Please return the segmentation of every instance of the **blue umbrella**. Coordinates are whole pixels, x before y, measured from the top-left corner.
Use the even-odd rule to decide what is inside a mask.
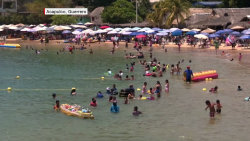
[[[76,29],[73,31],[80,31],[81,33],[82,29]]]
[[[209,36],[209,33],[201,33],[202,35]]]
[[[224,29],[225,33],[230,33],[234,31],[230,29]]]
[[[211,34],[207,37],[212,38],[220,37],[220,35],[218,34]]]
[[[239,38],[240,39],[250,39],[250,36],[248,35],[244,35]]]
[[[215,33],[217,34],[223,34],[227,31],[221,30],[220,30]]]
[[[242,33],[235,31],[233,32],[231,32],[230,35],[234,35],[238,36]]]
[[[61,33],[66,34],[68,34],[72,32],[68,30],[65,30]]]
[[[163,29],[157,28],[152,28],[152,30],[157,31],[161,31]]]
[[[170,35],[173,36],[178,36],[182,35],[182,31],[181,30],[177,30],[175,31]]]
[[[129,35],[133,36],[142,35],[146,35],[148,33],[142,32],[133,32]]]
[[[248,31],[250,31],[249,29],[245,30],[241,32],[243,34]]]
[[[244,34],[248,34],[249,35],[250,34],[250,30],[248,30],[244,32]]]
[[[196,35],[197,33],[193,31],[190,31],[185,34],[187,35]]]
[[[156,35],[161,36],[165,36],[169,34],[165,32],[161,32],[156,34]]]

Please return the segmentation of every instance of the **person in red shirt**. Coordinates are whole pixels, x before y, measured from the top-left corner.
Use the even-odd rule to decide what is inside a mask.
[[[97,106],[97,103],[95,98],[92,98],[92,103],[91,101],[90,106],[95,106],[93,107]]]
[[[60,104],[59,100],[56,100],[56,105],[54,105],[54,109],[56,110],[60,108]]]
[[[70,45],[69,52],[71,52],[72,54],[73,49]]]

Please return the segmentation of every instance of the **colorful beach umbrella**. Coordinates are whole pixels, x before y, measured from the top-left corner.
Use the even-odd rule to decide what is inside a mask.
[[[104,29],[109,28],[109,26],[101,26],[100,29]]]
[[[136,38],[146,38],[146,36],[144,35],[137,35]]]

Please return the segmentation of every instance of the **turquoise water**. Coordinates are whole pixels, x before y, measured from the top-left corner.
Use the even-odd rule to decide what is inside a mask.
[[[249,111],[249,102],[242,101],[249,95],[248,81],[250,72],[248,66],[249,62],[245,61],[241,63],[237,61],[237,53],[230,53],[236,60],[230,63],[226,57],[216,56],[214,50],[207,50],[188,48],[184,49],[180,52],[175,48],[169,48],[167,54],[160,49],[154,50],[153,54],[161,64],[175,64],[183,59],[186,60],[180,65],[183,69],[190,65],[193,72],[215,69],[219,75],[219,79],[207,82],[202,82],[190,84],[183,83],[182,76],[171,76],[168,69],[163,78],[142,77],[143,69],[140,65],[135,65],[135,71],[132,73],[126,71],[126,64],[133,62],[139,63],[139,59],[132,59],[128,60],[124,59],[125,52],[123,47],[118,48],[114,55],[110,55],[111,48],[111,44],[99,45],[94,43],[93,48],[94,54],[90,55],[87,50],[81,51],[75,51],[74,54],[64,53],[56,54],[56,52],[66,45],[47,46],[42,48],[49,48],[48,52],[42,50],[41,54],[34,54],[34,50],[18,49],[4,49],[0,48],[0,97],[1,101],[0,106],[0,126],[0,140],[5,141],[18,141],[22,140],[29,141],[52,141],[59,140],[63,141],[74,140],[124,140],[139,141],[144,140],[167,141],[181,141],[185,140],[192,141],[209,141],[213,140],[220,141],[247,141],[250,118]],[[98,91],[105,92],[106,87],[111,87],[115,83],[118,89],[126,88],[129,84],[133,84],[135,88],[142,88],[143,82],[148,82],[148,88],[154,86],[158,80],[164,85],[165,78],[170,81],[170,93],[166,94],[162,92],[162,97],[153,101],[133,100],[127,105],[123,104],[124,98],[118,98],[118,104],[120,107],[120,114],[113,114],[109,112],[111,104],[108,100],[108,94],[102,99],[97,99],[98,107],[89,107],[89,104]],[[95,117],[94,120],[86,120],[69,116],[53,110],[55,102],[52,98],[52,93],[56,93],[60,103],[78,104],[84,107],[88,107],[92,110]],[[210,120],[208,111],[205,111],[205,100],[210,99],[213,103],[219,98],[223,106],[222,115],[216,115],[215,120]],[[125,75],[134,75],[137,80],[131,81],[119,81],[104,75],[108,68],[114,72],[123,71]],[[218,94],[212,94],[201,90],[205,88],[209,89],[217,85],[219,88]],[[133,106],[137,106],[144,114],[138,117],[132,116]],[[69,95],[70,91],[73,86],[77,89],[78,95],[73,97]],[[148,48],[144,50],[146,60],[150,62]],[[242,86],[243,90],[241,93],[236,91],[238,85]],[[31,43],[34,47],[40,49],[40,45],[36,43]],[[10,86],[13,90],[9,93],[6,88]],[[130,49],[126,53],[136,53],[134,50]],[[140,91],[136,91],[136,96],[139,96]],[[21,79],[13,79],[18,75]],[[243,59],[247,57],[243,53]],[[100,77],[106,77],[102,81]],[[191,59],[192,63],[187,62]]]

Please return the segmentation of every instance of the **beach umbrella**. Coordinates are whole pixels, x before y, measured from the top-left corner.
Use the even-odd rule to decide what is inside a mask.
[[[198,32],[202,30],[200,29],[192,29],[192,31],[198,31]]]
[[[129,31],[132,29],[128,27],[127,27],[122,30]]]
[[[250,30],[246,30],[243,34],[246,34],[250,35]]]
[[[182,30],[184,32],[192,31],[190,29],[184,28],[180,30]]]
[[[97,30],[98,33],[107,33],[107,31],[103,30]]]
[[[158,32],[170,33],[171,31],[167,29],[165,30],[160,31]]]
[[[218,34],[211,34],[207,37],[212,38],[220,37],[220,35]]]
[[[146,38],[146,36],[144,35],[137,35],[136,38]]]
[[[115,30],[109,32],[106,34],[117,34],[117,31],[113,31]]]
[[[90,26],[88,25],[93,25],[93,23],[88,22],[83,25],[85,25]]]
[[[30,28],[25,28],[20,31],[28,31],[29,29]]]
[[[93,31],[89,33],[90,35],[94,35],[98,33],[98,31]]]
[[[217,34],[222,34],[226,33],[224,30],[220,30],[215,33]]]
[[[138,35],[138,33],[137,32],[133,32],[129,35],[134,36]]]
[[[0,31],[3,31],[5,29],[0,29]]]
[[[83,25],[83,23],[77,23],[77,25]]]
[[[114,28],[109,28],[111,27],[104,29],[108,31],[114,30],[112,29]]]
[[[144,31],[150,30],[150,28],[146,27],[142,28]]]
[[[212,33],[217,32],[215,30],[208,28],[200,32],[203,33]]]
[[[27,30],[27,32],[36,32],[38,31],[34,29],[31,29]]]
[[[171,32],[173,32],[177,30],[181,30],[178,28],[172,28],[168,30]]]
[[[172,32],[171,36],[178,36],[182,35],[182,31],[181,30],[177,30],[173,32]]]
[[[75,34],[79,34],[83,33],[79,31],[75,31],[71,33],[77,35]]]
[[[240,39],[250,39],[250,36],[248,35],[244,35],[239,38]]]
[[[209,36],[209,34],[204,32],[205,33],[199,33],[206,36]]]
[[[126,31],[121,34],[123,35],[129,35],[133,32],[126,32]]]
[[[241,32],[243,34],[249,30],[250,29],[247,29]]]
[[[244,27],[240,26],[235,26],[230,29],[235,30],[246,29]]]
[[[70,34],[72,32],[68,30],[65,30],[61,33],[66,34]]]
[[[230,29],[225,29],[223,30],[227,33],[230,33],[234,31]]]
[[[94,30],[88,29],[83,31],[80,33],[85,33],[83,34],[88,33],[89,33],[93,31]]]
[[[197,33],[193,31],[190,31],[185,34],[187,35],[196,35]]]
[[[147,30],[141,29],[136,32],[145,32]]]
[[[198,34],[193,36],[196,38],[201,39],[207,39],[209,38],[205,35],[201,34]]]
[[[151,34],[155,32],[154,30],[148,30],[144,32],[148,33],[152,33]]]
[[[157,31],[161,31],[163,29],[157,28],[152,28],[152,30]]]
[[[122,30],[122,28],[115,28],[114,30],[118,31]]]
[[[61,31],[61,30],[65,30],[66,29],[60,26],[58,26],[54,28],[54,30]]]
[[[11,26],[10,25],[9,29],[15,30],[19,28],[16,26]]]
[[[73,29],[71,27],[67,26],[60,26],[63,28],[67,30]]]
[[[236,31],[232,32],[231,31],[230,35],[234,35],[238,36],[242,34],[241,33]]]
[[[156,35],[161,36],[165,36],[169,34],[165,32],[161,32],[156,34]]]
[[[81,33],[82,29],[76,29],[73,31],[80,31]]]
[[[109,26],[101,26],[100,29],[104,29],[109,28]]]

